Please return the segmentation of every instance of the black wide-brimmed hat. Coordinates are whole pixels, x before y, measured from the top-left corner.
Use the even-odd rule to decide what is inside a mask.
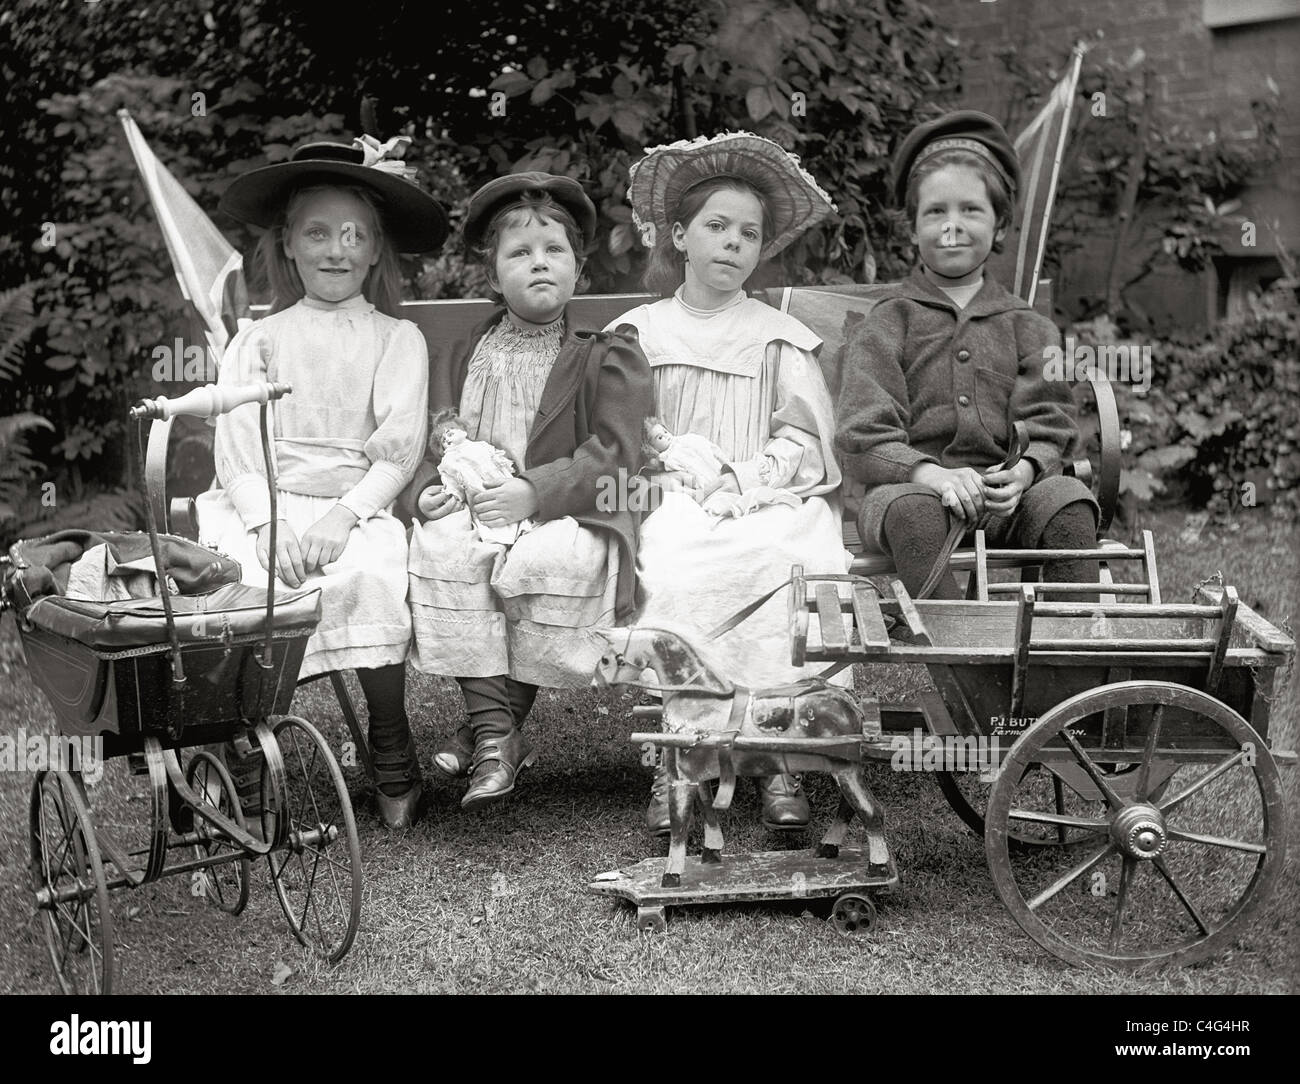
[[[1020,177],[1019,163],[1012,143],[1002,125],[994,118],[982,112],[960,109],[915,127],[904,140],[895,156],[892,169],[892,187],[897,205],[904,206],[908,181],[914,169],[927,158],[944,150],[957,149],[969,151],[988,161],[1006,182],[1013,199],[1019,187]]]
[[[774,224],[771,237],[764,237],[760,257],[765,260],[785,248],[808,229],[836,211],[835,203],[799,163],[799,158],[772,141],[745,131],[676,142],[647,149],[646,156],[630,168],[628,199],[645,247],[653,247],[658,235],[668,236],[683,195],[696,184],[717,177],[730,177],[746,181],[762,194]]]
[[[444,208],[414,182],[415,169],[399,160],[410,137],[397,137],[382,144],[366,135],[348,144],[332,141],[311,142],[297,147],[288,161],[254,169],[236,178],[222,194],[219,209],[242,222],[267,229],[280,223],[287,201],[294,190],[308,185],[345,183],[365,186],[374,191],[382,203],[385,233],[399,252],[417,253],[439,249],[449,229]]]

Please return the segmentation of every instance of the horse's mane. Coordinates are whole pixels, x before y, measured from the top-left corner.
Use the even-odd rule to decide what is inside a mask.
[[[669,621],[657,621],[653,624],[639,625],[637,631],[650,634],[662,633],[680,640],[693,651],[703,665],[718,679],[729,686],[733,681],[728,673],[726,664],[719,658],[714,647],[700,630]]]

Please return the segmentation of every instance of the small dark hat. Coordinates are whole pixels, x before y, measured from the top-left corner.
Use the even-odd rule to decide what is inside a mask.
[[[908,179],[917,165],[932,155],[948,149],[965,149],[984,158],[999,172],[1008,185],[1013,199],[1019,186],[1020,176],[1019,163],[1012,143],[1002,125],[989,115],[974,110],[962,110],[949,113],[914,128],[904,140],[895,157],[891,176],[892,188],[898,206],[904,206]]]
[[[595,237],[597,226],[597,210],[579,182],[571,178],[538,171],[527,171],[498,177],[479,188],[470,198],[462,230],[466,249],[479,247],[495,214],[519,200],[525,192],[535,190],[546,192],[571,215],[581,232],[585,247],[589,247]]]
[[[287,201],[296,188],[317,184],[357,184],[373,189],[382,203],[385,231],[398,251],[415,253],[438,250],[448,233],[447,215],[441,206],[414,182],[415,169],[399,160],[409,137],[397,137],[382,144],[367,135],[348,144],[332,141],[313,142],[297,147],[288,161],[254,169],[236,178],[223,193],[218,207],[239,221],[268,229],[280,222]]]

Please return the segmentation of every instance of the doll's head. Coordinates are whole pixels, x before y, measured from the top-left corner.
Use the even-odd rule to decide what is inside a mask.
[[[726,295],[742,288],[758,266],[765,238],[773,231],[772,215],[762,194],[754,185],[737,177],[715,176],[695,184],[684,193],[672,215],[669,234],[657,237],[643,280],[648,290],[661,296],[669,296],[685,281],[689,287]]]
[[[518,198],[501,207],[492,216],[474,250],[485,271],[491,289],[513,314],[532,324],[547,324],[558,318],[577,289],[585,262],[583,255],[583,233],[570,211],[543,189],[521,191]]]
[[[442,409],[431,414],[430,419],[428,444],[430,455],[436,465],[440,462],[448,449],[468,439],[468,431],[464,422],[452,409]]]
[[[274,312],[289,307],[304,296],[333,303],[362,295],[386,315],[399,316],[400,294],[400,271],[396,253],[386,237],[379,195],[363,185],[310,185],[294,189],[285,203],[281,222],[264,233],[258,243],[258,258],[271,286]]]
[[[657,417],[652,416],[646,418],[643,423],[643,438],[642,451],[647,461],[651,463],[657,462],[660,456],[667,451],[673,439],[673,435],[662,420]]]
[[[990,253],[1000,251],[1012,217],[1012,194],[1005,180],[989,162],[968,150],[944,150],[919,162],[907,181],[905,209],[911,238],[928,273],[940,284],[955,285],[977,280]]]

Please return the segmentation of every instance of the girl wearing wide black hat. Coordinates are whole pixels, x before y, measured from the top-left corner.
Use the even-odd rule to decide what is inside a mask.
[[[323,142],[300,147],[288,161],[247,172],[229,185],[219,206],[233,218],[265,229],[257,250],[273,291],[272,314],[238,332],[225,351],[219,382],[225,385],[267,380],[290,383],[294,392],[273,406],[272,434],[278,492],[276,553],[268,552],[270,517],[256,408],[247,405],[218,420],[214,450],[219,489],[199,497],[200,536],[242,562],[246,583],[264,583],[268,567],[290,588],[309,585],[322,591],[322,620],[308,642],[300,676],[355,668],[365,694],[381,817],[392,828],[411,824],[421,795],[421,777],[405,709],[405,661],[412,632],[406,598],[406,542],[404,528],[388,510],[420,462],[425,442],[428,367],[425,340],[415,324],[398,318],[399,290],[398,251],[433,251],[446,235],[446,215],[409,177],[414,172],[399,161],[405,137],[382,144],[366,136],[351,145]],[[260,766],[234,760],[234,775],[254,776]]]

